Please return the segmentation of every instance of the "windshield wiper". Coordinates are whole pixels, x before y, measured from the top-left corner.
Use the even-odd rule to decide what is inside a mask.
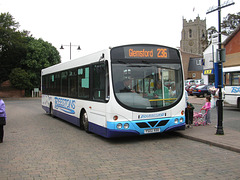
[[[147,61],[143,60],[142,63],[147,64],[151,64]]]
[[[128,64],[126,62],[119,60],[118,59],[118,63],[123,64]]]

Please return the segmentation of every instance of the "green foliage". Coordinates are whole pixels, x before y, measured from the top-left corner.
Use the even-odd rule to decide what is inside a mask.
[[[0,23],[1,21],[0,27],[4,28],[5,29],[10,29],[14,31],[19,27],[19,23],[14,21],[14,18],[8,13],[2,13],[0,16]]]
[[[0,83],[6,80],[10,79],[11,82],[15,87],[27,89],[29,90],[34,87],[40,87],[41,69],[48,67],[55,64],[60,63],[60,57],[59,53],[56,48],[49,43],[41,39],[35,39],[34,37],[30,36],[28,31],[18,31],[19,23],[15,21],[13,17],[8,13],[1,13],[0,16],[0,71]],[[22,81],[18,80],[24,77],[20,76],[19,78],[15,77],[15,74],[24,75],[28,80],[24,79]]]
[[[44,41],[41,39],[35,40],[37,39],[32,38],[31,39],[28,44],[26,58],[21,61],[21,64],[27,71],[30,76],[31,83],[36,87],[40,87],[41,68],[42,69],[58,63],[60,62],[60,56],[56,48],[49,43]]]
[[[9,76],[9,78],[13,86],[19,89],[29,89],[33,88],[31,83],[30,81],[29,74],[24,70],[20,68],[15,68],[15,70],[14,68]]]
[[[236,13],[238,14],[230,14],[230,13],[226,16],[221,24],[221,33],[225,35],[230,35],[240,24],[240,12]],[[208,38],[211,39],[213,34],[218,32],[218,30],[213,26],[212,26],[207,30],[208,32]]]
[[[26,54],[27,41],[26,37],[26,33],[24,32],[16,31],[19,26],[19,24],[18,23],[14,21],[13,17],[8,13],[4,13],[0,15],[0,65],[1,63],[0,70],[0,82],[4,81],[8,79],[8,75],[12,72],[10,71],[15,68],[20,66],[20,63],[21,59],[25,58]]]
[[[208,28],[207,33],[208,31],[208,39],[211,39],[213,34],[217,33],[218,32],[214,26],[210,26],[212,27]]]
[[[229,13],[224,19],[221,25],[222,29],[222,33],[226,35],[229,35],[237,28],[240,23],[240,12],[236,13],[238,14],[231,14]]]

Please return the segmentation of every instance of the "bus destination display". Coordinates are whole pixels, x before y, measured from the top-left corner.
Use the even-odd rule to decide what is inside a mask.
[[[142,58],[159,59],[168,59],[169,57],[169,53],[167,48],[165,47],[156,47],[158,46],[150,47],[139,47],[141,46],[136,47],[132,46],[134,47],[129,46],[131,47],[124,47],[124,50],[125,58],[130,58],[137,59]]]

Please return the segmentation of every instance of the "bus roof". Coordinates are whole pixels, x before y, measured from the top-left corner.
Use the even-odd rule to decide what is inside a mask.
[[[240,66],[235,66],[233,67],[229,67],[223,68],[223,72],[236,72],[240,71]]]
[[[78,58],[73,60],[69,60],[69,61],[57,64],[44,69],[42,69],[42,75],[54,73],[52,72],[59,72],[64,70],[73,68],[82,66],[96,62],[98,62],[104,53],[104,59],[108,60],[110,58],[109,53],[110,50],[108,49],[106,49],[95,53]]]

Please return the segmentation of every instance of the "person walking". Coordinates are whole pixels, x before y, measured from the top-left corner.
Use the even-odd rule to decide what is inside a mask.
[[[3,141],[4,133],[4,125],[6,125],[6,117],[5,104],[3,100],[1,98],[0,101],[0,143],[4,142]]]

